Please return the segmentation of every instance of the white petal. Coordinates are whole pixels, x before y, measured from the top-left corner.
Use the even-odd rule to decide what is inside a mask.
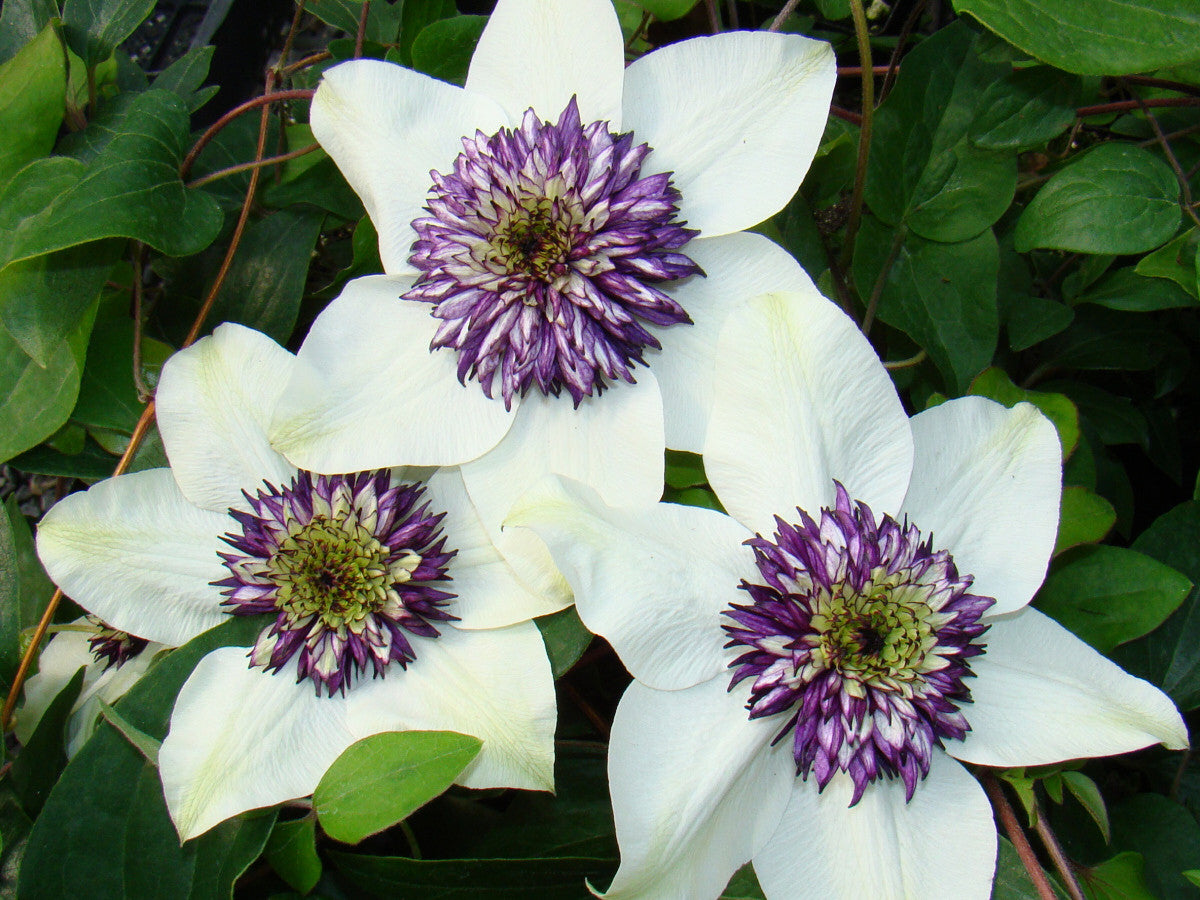
[[[438,469],[427,481],[427,495],[433,512],[444,512],[443,528],[448,548],[458,550],[448,569],[452,580],[446,589],[457,594],[448,610],[460,619],[456,627],[470,629],[504,627],[555,611],[559,606],[547,603],[545,597],[526,588],[495,545],[470,499],[458,469]]]
[[[796,780],[786,812],[770,842],[754,857],[754,867],[765,895],[775,900],[817,897],[832,900],[910,900],[985,900],[990,896],[997,846],[991,808],[981,787],[961,765],[935,749],[929,776],[918,785],[912,802],[906,804],[902,781],[881,781],[868,786],[860,804],[849,808],[853,786],[849,776],[838,776],[819,794],[814,783]]]
[[[228,323],[218,326],[212,334],[173,355],[164,366],[156,393],[156,419],[174,475],[185,496],[197,506],[223,513],[231,506],[245,506],[242,490],[254,492],[265,479],[278,486],[294,477],[296,469],[271,448],[266,432],[277,402],[291,376],[295,357],[267,336],[243,326]]]
[[[502,0],[496,6],[472,57],[466,84],[467,90],[485,95],[500,104],[515,123],[531,107],[545,120],[555,121],[575,94],[584,124],[607,119],[613,132],[621,131],[621,96],[624,62],[624,46],[617,17],[610,0]]]
[[[815,154],[825,126],[836,76],[834,55],[829,44],[793,35],[738,31],[671,44],[633,62],[626,72],[623,106],[623,127],[653,149],[642,168],[644,173],[672,171],[674,186],[681,192],[681,217],[708,237],[746,229],[780,210],[797,190]]]
[[[666,443],[670,448],[701,453],[714,393],[714,369],[720,332],[728,313],[741,301],[772,291],[797,291],[818,294],[811,280],[790,254],[763,236],[748,232],[690,242],[683,250],[706,272],[707,277],[691,277],[662,288],[681,304],[693,321],[692,325],[650,328],[662,344],[662,350],[648,353],[649,364],[658,379],[663,396]]]
[[[759,297],[731,312],[721,335],[716,366],[713,410],[704,451],[706,473],[726,509],[755,532],[771,533],[775,513],[788,520],[796,506],[811,514],[834,503],[836,478],[854,498],[866,502],[877,515],[899,509],[912,467],[913,447],[909,424],[892,382],[874,351],[851,320],[831,302],[810,291]]]
[[[62,632],[54,635],[37,656],[38,671],[25,680],[22,705],[17,710],[13,727],[18,740],[23,744],[27,743],[50,704],[80,668],[85,667],[83,691],[95,685],[104,672],[104,665],[97,665],[87,642],[95,633],[90,629],[86,632]],[[86,619],[78,619],[77,624],[86,626]]]
[[[975,576],[972,592],[997,599],[990,615],[1010,612],[1027,604],[1043,581],[1056,538],[1061,488],[1061,450],[1055,427],[1031,404],[1021,403],[1010,410],[986,397],[963,397],[926,410],[911,419],[915,450],[913,473],[902,510],[925,535],[932,534],[936,547],[949,549],[960,572]]]
[[[47,513],[38,527],[37,549],[49,575],[65,594],[118,630],[176,647],[226,619],[220,607],[221,590],[210,583],[229,575],[217,552],[228,549],[219,537],[236,524],[228,516],[198,508],[184,498],[168,469],[163,468],[122,475],[98,483],[85,492],[68,495]]]
[[[485,526],[492,530],[493,540],[527,586],[561,608],[569,602],[569,594],[543,543],[528,531],[500,529],[516,499],[547,474],[561,474],[589,485],[613,506],[643,506],[655,502],[662,493],[664,448],[661,395],[653,375],[642,369],[636,385],[616,384],[599,396],[586,397],[576,409],[568,396],[547,397],[533,391],[525,397],[510,431],[493,451],[462,467],[463,478]]]
[[[723,671],[730,657],[721,649],[726,641],[721,612],[735,602],[748,602],[745,594],[737,589],[741,579],[756,574],[753,553],[741,543],[752,535],[729,516],[708,510],[662,503],[647,507],[613,508],[604,504],[595,492],[578,483],[550,477],[530,491],[516,505],[507,522],[532,528],[548,544],[555,563],[571,584],[580,617],[589,629],[607,639],[635,679],[659,690],[676,690],[709,680]]]
[[[68,758],[72,758],[90,737],[99,721],[101,713],[100,701],[110,705],[114,704],[140,680],[164,649],[163,644],[150,642],[142,652],[119,667],[106,669],[90,687],[86,676],[83,690],[78,699],[67,726],[65,750]]]
[[[356,732],[367,733],[384,730],[449,730],[478,737],[484,742],[480,753],[459,777],[458,783],[471,788],[512,787],[553,791],[553,738],[556,720],[555,696],[551,669],[538,628],[530,622],[501,629],[468,631],[446,626],[437,639],[414,638],[415,659],[406,670],[390,669],[384,678],[360,683],[350,694],[350,720]]]
[[[198,836],[222,821],[247,810],[263,807],[311,794],[328,767],[352,743],[372,732],[353,733],[347,723],[346,698],[317,696],[311,681],[295,682],[294,667],[275,674],[249,667],[246,647],[224,647],[211,652],[201,660],[181,690],[172,714],[169,732],[159,751],[159,766],[168,810],[182,841]]]
[[[380,257],[386,272],[393,274],[412,273],[408,260],[415,237],[410,222],[421,216],[432,182],[430,171],[447,172],[462,149],[462,137],[473,136],[478,129],[490,134],[507,123],[505,113],[491,100],[391,63],[363,58],[346,62],[325,71],[311,106],[310,123],[314,134],[361,198],[379,234]]]
[[[1160,742],[1172,750],[1188,746],[1187,729],[1171,700],[1152,684],[1130,675],[1039,611],[1029,608],[990,621],[991,628],[984,637],[988,651],[971,662],[977,677],[967,681],[974,702],[962,708],[972,728],[964,741],[947,742],[947,751],[963,761],[992,766],[1042,765],[1067,759],[1121,754]]]
[[[429,350],[436,323],[429,313],[430,305],[398,299],[411,283],[407,279],[373,276],[352,281],[314,323],[297,356],[295,375],[278,407],[271,431],[272,445],[299,467],[327,473],[353,472],[404,465],[452,465],[474,458],[494,446],[507,430],[513,418],[501,401],[488,399],[477,382],[458,383],[454,350]]]
[[[780,724],[775,720],[750,720],[744,707],[749,685],[728,693],[725,675],[685,690],[660,692],[633,681],[619,703],[610,740],[608,769],[621,865],[605,898],[658,898],[665,899],[717,897],[733,873],[759,850],[773,832],[786,803],[795,765],[786,749],[768,747]]]

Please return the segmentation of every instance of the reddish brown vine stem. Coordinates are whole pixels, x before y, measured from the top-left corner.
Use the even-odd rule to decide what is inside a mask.
[[[312,99],[315,89],[293,89],[275,92],[269,91],[242,104],[227,113],[206,130],[189,152],[180,166],[180,178],[186,181],[191,169],[201,152],[214,137],[235,118],[257,107],[266,106],[278,101],[300,99]],[[273,76],[270,83],[274,83]]]
[[[1000,785],[993,775],[985,772],[981,774],[980,779],[996,814],[1018,854],[1030,878],[1037,890],[1041,900],[1057,900],[1057,896],[1019,822]]]
[[[219,271],[180,349],[190,346],[199,335],[228,273],[235,253],[240,243],[250,211],[261,171],[261,165],[252,168],[250,181],[238,221]],[[12,715],[25,680],[56,612],[64,596],[61,590],[56,589],[43,612],[28,646],[22,657],[0,714],[0,728],[7,731],[11,724]],[[264,153],[270,113],[270,104],[275,99],[297,99],[291,95],[302,94],[310,97],[313,91],[272,93],[276,77],[275,72],[267,72],[265,95],[239,107],[242,112],[260,105],[262,110],[255,160],[255,164],[261,164]],[[155,405],[152,398],[144,409],[132,433],[128,444],[113,473],[114,477],[126,472],[137,450],[154,420]],[[188,158],[194,159],[199,151],[194,147]],[[226,122],[234,117],[231,113],[222,119]]]
[[[1191,107],[1200,106],[1200,97],[1179,97],[1175,98],[1150,98],[1143,100],[1136,100],[1116,101],[1108,103],[1083,107],[1076,109],[1076,117],[1081,118],[1097,115],[1135,110],[1143,106],[1152,108],[1165,107]]]

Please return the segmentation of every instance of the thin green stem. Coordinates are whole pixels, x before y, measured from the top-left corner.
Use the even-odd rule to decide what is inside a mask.
[[[861,66],[862,102],[862,118],[860,126],[858,154],[851,204],[840,261],[843,269],[848,268],[853,251],[853,245],[861,219],[874,112],[874,79],[869,31],[862,0],[850,0]]]
[[[412,859],[422,860],[423,858],[415,833],[406,819],[399,822],[401,831],[404,835],[409,848]]]
[[[866,308],[862,322],[861,330],[864,335],[868,335],[875,319],[883,290],[886,284],[886,280],[903,246],[907,233],[907,228],[903,226],[897,226],[889,253],[874,283]]]

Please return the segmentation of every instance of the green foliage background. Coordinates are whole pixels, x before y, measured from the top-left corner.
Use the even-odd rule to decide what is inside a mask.
[[[1059,428],[1066,480],[1056,557],[1036,605],[1132,672],[1164,688],[1193,723],[1200,700],[1200,513],[1197,350],[1200,345],[1200,6],[1192,0],[955,0],[951,3],[872,5],[869,34],[878,107],[864,115],[859,73],[844,72],[819,154],[800,192],[760,230],[786,247],[871,336],[912,413],[963,393],[1037,404]],[[212,47],[195,48],[160,72],[143,72],[120,47],[154,9],[152,0],[6,0],[0,19],[0,460],[22,473],[57,477],[60,492],[109,476],[134,434],[162,362],[185,341],[207,297],[213,297],[201,334],[222,321],[244,322],[295,349],[314,317],[350,277],[380,271],[372,224],[328,157],[313,147],[303,90],[314,87],[324,67],[354,54],[363,6],[358,0],[309,0],[298,23],[330,38],[326,54],[274,66],[275,89],[294,92],[265,118],[255,109],[227,120],[198,153],[192,114],[223,99],[207,84]],[[0,895],[34,898],[399,897],[583,898],[585,877],[603,886],[617,865],[604,773],[604,728],[627,677],[568,610],[541,623],[560,686],[559,795],[443,792],[478,748],[457,735],[379,736],[353,748],[320,786],[313,807],[243,815],[180,848],[165,811],[152,758],[180,684],[208,648],[250,641],[244,622],[232,622],[170,654],[112,711],[69,766],[61,747],[64,721],[79,684],[68,684],[25,748],[11,742],[0,790]],[[1052,825],[1090,898],[1195,897],[1200,878],[1200,764],[1154,748],[1126,757],[999,773],[1024,813]],[[460,85],[486,17],[460,14],[450,0],[375,0],[364,22],[361,50]],[[0,681],[7,690],[51,588],[33,553],[30,523],[10,496],[0,517]],[[632,58],[660,44],[725,26],[766,27],[780,2],[698,3],[694,0],[615,0]],[[781,26],[833,41],[841,66],[859,66],[850,0],[806,0]],[[666,499],[716,507],[698,457],[668,454]],[[1012,846],[1002,838],[995,898],[1038,896]],[[165,462],[152,425],[130,462],[134,470]],[[762,897],[749,868],[732,880],[725,898]],[[270,164],[247,197],[260,129]],[[219,275],[243,209],[248,213],[227,273]],[[868,155],[859,153],[864,120],[872,125]]]

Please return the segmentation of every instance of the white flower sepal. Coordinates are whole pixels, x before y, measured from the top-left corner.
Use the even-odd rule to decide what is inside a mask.
[[[100,702],[113,705],[138,681],[164,648],[162,644],[150,643],[139,653],[119,666],[97,661],[88,642],[97,632],[86,618],[80,618],[53,636],[38,655],[38,669],[25,683],[22,705],[17,709],[14,721],[14,734],[22,744],[27,743],[48,707],[80,668],[84,668],[84,677],[80,694],[73,706],[67,723],[65,748],[68,759],[73,757],[94,730],[101,714]]]
[[[218,624],[241,605],[255,603],[274,609],[249,656],[244,648],[222,648],[204,656],[179,694],[159,759],[168,810],[182,839],[196,837],[231,815],[310,794],[329,765],[349,744],[379,731],[451,730],[479,737],[484,748],[458,779],[465,786],[552,789],[555,700],[550,665],[536,625],[510,614],[528,593],[496,550],[455,469],[398,469],[355,476],[307,476],[272,448],[266,432],[292,374],[295,357],[258,332],[227,323],[165,363],[157,392],[157,421],[171,467],[118,476],[63,499],[38,526],[37,550],[50,576],[72,599],[115,628],[174,648]],[[372,531],[385,540],[407,522],[444,541],[415,551],[360,537]],[[376,558],[363,583],[338,561]],[[272,525],[271,512],[280,495],[291,505],[284,525]],[[247,555],[244,532],[262,537],[263,559]],[[365,671],[346,656],[346,640],[369,656]],[[343,631],[321,623],[340,621],[367,631]],[[300,660],[310,667],[298,681]],[[312,527],[300,530],[295,513]]]
[[[610,642],[635,679],[619,704],[612,730],[608,771],[622,863],[606,898],[716,898],[737,868],[750,860],[769,900],[800,898],[988,898],[996,859],[996,830],[986,796],[962,762],[1008,768],[1122,753],[1157,743],[1179,750],[1189,743],[1185,724],[1170,699],[1153,685],[1132,676],[1028,604],[1044,578],[1057,530],[1061,478],[1060,447],[1054,427],[1029,403],[1009,409],[978,396],[949,401],[908,419],[885,369],[851,320],[821,297],[768,295],[748,302],[726,320],[717,361],[715,406],[705,448],[705,472],[728,514],[668,504],[615,509],[585,486],[551,476],[517,504],[508,522],[535,530],[574,589],[580,618]],[[892,596],[880,570],[852,568],[875,553],[901,561],[889,572],[917,574],[906,595]],[[960,683],[968,690],[927,720],[914,710],[918,700]],[[861,722],[846,684],[886,687]],[[873,512],[870,521],[838,501],[837,483]],[[813,684],[821,713],[791,718]],[[853,571],[876,571],[871,591],[847,587]],[[887,749],[909,768],[902,779],[882,754]],[[861,669],[838,669],[836,652],[847,652]],[[889,694],[902,675],[914,694]],[[773,578],[799,601],[760,584]],[[885,624],[910,613],[908,631]],[[990,626],[967,641],[961,627]],[[781,538],[785,523],[812,523]],[[953,669],[965,677],[954,683],[937,680]],[[731,688],[731,666],[748,675]],[[917,528],[934,546],[916,546]],[[879,531],[890,542],[867,545]],[[879,765],[878,778],[859,764]]]
[[[661,494],[663,446],[700,452],[713,393],[712,367],[720,325],[733,300],[771,289],[812,290],[812,282],[789,254],[749,228],[779,211],[795,193],[819,146],[837,74],[830,45],[793,34],[742,31],[697,38],[657,49],[626,67],[620,26],[611,0],[499,0],[479,41],[463,89],[378,59],[349,61],[325,71],[310,112],[313,132],[363,201],[377,229],[384,274],[354,281],[317,319],[299,352],[298,378],[323,389],[293,392],[272,435],[277,447],[300,465],[325,472],[369,469],[401,458],[413,464],[429,463],[424,437],[431,422],[452,433],[468,490],[486,520],[500,520],[524,490],[550,471],[586,482],[614,505],[649,503]],[[599,290],[583,281],[609,277],[628,255],[624,238],[597,241],[594,258],[554,283],[549,300],[520,297],[480,239],[454,235],[422,250],[416,220],[431,222],[433,172],[449,175],[466,142],[506,129],[524,130],[557,120],[573,101],[586,132],[595,122],[648,147],[639,178],[670,174],[680,222],[699,234],[669,255],[684,255],[705,273],[636,287],[625,275]],[[643,356],[647,368],[631,363],[631,378],[607,377],[604,393],[587,393],[575,404],[561,383],[549,396],[536,384],[503,401],[499,387],[486,397],[479,381],[460,367],[463,341],[510,378],[514,352],[504,356],[498,347],[524,341],[531,357],[559,346],[574,374]],[[552,613],[571,602],[565,582],[536,575],[546,569],[546,550],[531,535],[495,534],[492,538],[540,600],[533,615]],[[682,309],[692,324],[665,325],[646,319],[638,351],[609,333],[628,322],[630,304],[644,301],[659,313],[668,302]],[[432,316],[438,287],[418,281],[417,252],[442,260],[461,294],[462,304]],[[608,189],[613,157],[594,149],[585,202]],[[530,252],[553,228],[539,218],[492,255],[511,255],[514,242]],[[578,174],[579,162],[550,163],[546,172],[524,166],[517,181],[565,179]],[[583,214],[586,227],[611,227],[610,212],[629,203],[607,200]],[[473,186],[487,211],[513,197],[484,180]],[[465,333],[495,314],[495,324],[482,344],[466,341]],[[653,272],[662,260],[639,258],[630,273]],[[416,287],[432,292],[428,300],[399,299]],[[488,314],[463,311],[468,303],[488,305]],[[603,289],[624,298],[610,310]],[[583,348],[562,349],[578,338]]]

